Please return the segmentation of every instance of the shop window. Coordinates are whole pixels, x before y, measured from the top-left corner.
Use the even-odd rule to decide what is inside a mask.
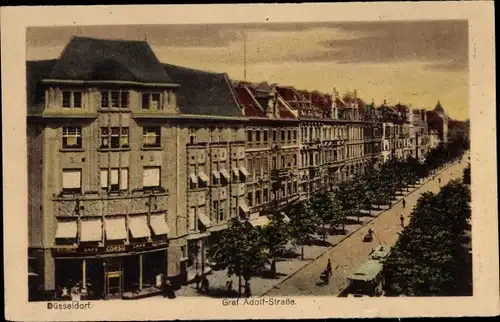
[[[62,192],[65,193],[81,193],[81,174],[82,170],[80,169],[63,169],[62,174]]]
[[[161,145],[161,127],[144,127],[143,130],[143,143],[144,147],[160,147]]]
[[[269,196],[268,188],[264,188],[263,191],[263,201],[264,203],[268,202],[268,194]]]
[[[81,127],[64,127],[63,129],[62,140],[62,144],[63,148],[82,148],[82,131]]]
[[[63,91],[62,94],[62,106],[65,108],[82,108],[82,92],[76,91]]]
[[[161,168],[159,167],[144,167],[143,170],[143,188],[146,189],[152,189],[160,187],[161,183],[160,178]]]
[[[142,96],[142,109],[154,110],[158,110],[162,109],[161,100],[161,94],[159,93],[143,93]]]

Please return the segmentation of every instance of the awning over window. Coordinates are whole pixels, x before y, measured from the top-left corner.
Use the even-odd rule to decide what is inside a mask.
[[[202,171],[201,170],[198,174],[198,175],[200,179],[201,180],[206,183],[208,183],[209,179],[207,175]]]
[[[228,181],[230,180],[230,176],[226,169],[222,169],[221,171],[220,169],[220,174]]]
[[[246,177],[250,176],[249,175],[249,173],[244,166],[240,166],[239,171]]]
[[[165,220],[165,215],[163,214],[153,214],[155,215],[151,215],[150,224],[152,228],[154,233],[157,235],[164,235],[169,233],[169,228]]]
[[[197,176],[195,174],[191,173],[190,174],[189,176],[192,183],[193,184],[197,184],[198,180]]]
[[[64,222],[58,222],[57,224],[56,237],[57,239],[68,238],[72,238],[72,239],[76,238],[77,232],[77,221],[66,221]]]
[[[283,212],[281,212],[282,217],[283,215],[283,221],[286,223],[288,223],[292,220]]]
[[[215,170],[212,172],[212,173],[214,177],[218,180],[220,180],[220,172],[219,172]]]
[[[260,227],[268,225],[270,222],[270,221],[267,216],[260,216],[258,217],[249,221],[252,226],[255,227]]]
[[[203,225],[207,228],[211,226],[211,222],[210,220],[203,211],[199,211],[198,214],[198,218]]]
[[[105,229],[106,239],[109,240],[122,240],[127,239],[127,233],[125,221],[125,217],[119,216],[121,217],[116,217],[106,218],[105,221]]]
[[[239,204],[239,208],[245,213],[249,213],[250,210],[248,206],[245,201],[240,201]]]
[[[102,222],[100,218],[96,218],[94,219],[86,220],[82,220],[81,222],[80,239],[81,242],[97,242],[102,240]]]
[[[133,238],[143,238],[150,237],[151,233],[147,223],[147,217],[145,216],[131,216],[129,219],[129,229],[131,233]]]
[[[239,176],[239,172],[238,168],[233,168],[233,173],[235,176]]]

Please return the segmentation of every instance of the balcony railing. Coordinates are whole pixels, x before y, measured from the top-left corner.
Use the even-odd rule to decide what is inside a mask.
[[[285,169],[275,169],[271,170],[270,176],[272,180],[276,180],[285,178],[290,176],[291,170],[287,168],[283,168]]]

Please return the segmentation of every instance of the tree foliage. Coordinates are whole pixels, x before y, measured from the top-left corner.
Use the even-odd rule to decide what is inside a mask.
[[[470,191],[459,182],[455,180],[446,185],[439,194],[427,193],[422,194],[413,212],[411,221],[405,228],[392,251],[384,267],[384,275],[386,279],[386,295],[428,296],[433,295],[447,296],[452,295],[460,295],[462,282],[468,263],[460,242],[461,236],[467,228],[467,221],[470,217],[471,211],[469,204],[470,196]]]
[[[215,244],[209,249],[208,256],[209,260],[215,263],[223,269],[227,269],[227,273],[229,277],[233,275],[242,277],[247,281],[256,276],[259,271],[264,268],[268,261],[267,255],[264,250],[264,246],[261,241],[259,231],[250,226],[247,222],[243,222],[236,218],[232,218],[229,227],[225,230],[221,232],[221,236]]]

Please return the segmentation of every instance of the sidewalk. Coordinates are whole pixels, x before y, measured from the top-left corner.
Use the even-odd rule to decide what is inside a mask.
[[[276,269],[278,273],[278,278],[266,277],[255,277],[250,280],[250,283],[253,296],[260,296],[266,294],[278,285],[286,281],[309,264],[313,262],[376,218],[385,212],[393,210],[394,206],[404,198],[420,188],[432,179],[432,175],[409,190],[404,192],[404,195],[397,197],[390,208],[379,210],[372,210],[371,216],[368,216],[368,210],[363,210],[364,215],[360,217],[360,224],[356,215],[348,217],[349,224],[345,224],[346,233],[342,235],[327,235],[326,241],[330,244],[329,246],[315,245],[308,245],[304,246],[304,260],[300,259],[301,250],[299,245],[295,250],[295,257],[279,260],[276,264]],[[208,296],[215,297],[223,297],[222,293],[228,280],[233,280],[233,289],[237,291],[238,287],[238,278],[234,276],[228,279],[226,271],[213,271],[208,277],[212,294]],[[199,294],[195,287],[195,284],[189,284],[176,291],[176,296],[207,296],[204,294]],[[437,177],[455,163],[443,167],[436,176]],[[406,207],[411,209],[411,204]]]

